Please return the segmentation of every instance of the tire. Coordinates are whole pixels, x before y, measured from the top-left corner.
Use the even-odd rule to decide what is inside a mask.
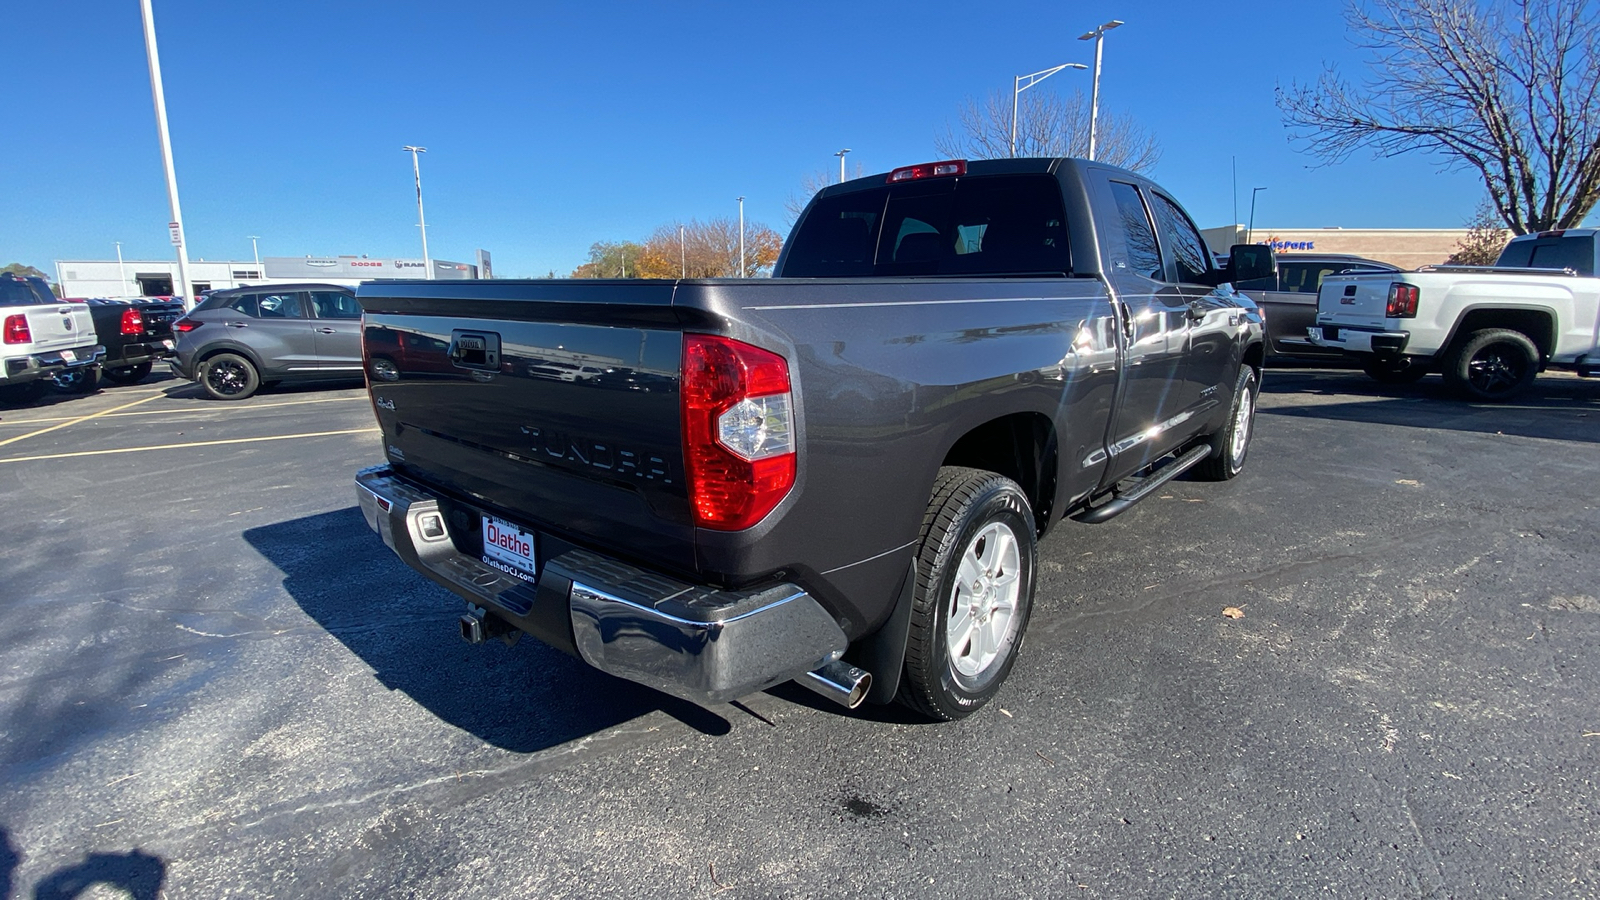
[[[903,673],[897,699],[901,704],[937,720],[955,720],[971,714],[991,700],[1013,667],[1031,611],[1035,586],[1035,523],[1028,500],[1016,483],[994,472],[967,468],[941,467],[922,525],[915,590]],[[962,632],[952,636],[952,624]]]
[[[1539,368],[1540,354],[1536,345],[1523,333],[1508,329],[1485,329],[1473,333],[1451,353],[1445,369],[1445,378],[1452,388],[1469,399],[1492,402],[1508,401],[1521,393],[1534,381]]]
[[[1362,363],[1363,371],[1370,377],[1381,384],[1392,385],[1401,385],[1415,383],[1427,374],[1428,367],[1426,362],[1412,357],[1384,357],[1369,356]]]
[[[260,377],[254,365],[245,357],[232,353],[220,353],[207,359],[200,364],[198,380],[204,390],[214,399],[228,401],[241,400],[253,395],[260,386]]]
[[[130,385],[141,381],[151,373],[153,364],[149,361],[134,365],[103,368],[102,374],[108,380],[120,385]]]
[[[55,388],[62,393],[75,394],[85,394],[94,392],[98,388],[99,382],[100,370],[98,366],[91,365],[64,370],[52,376],[52,381]]]
[[[1192,469],[1198,478],[1209,481],[1224,481],[1232,479],[1242,472],[1253,434],[1253,425],[1259,388],[1255,371],[1251,366],[1241,365],[1227,422],[1221,430],[1206,439],[1212,448],[1211,454]]]
[[[384,382],[394,382],[400,379],[400,370],[394,361],[386,357],[378,356],[373,358],[368,367],[373,379]]]

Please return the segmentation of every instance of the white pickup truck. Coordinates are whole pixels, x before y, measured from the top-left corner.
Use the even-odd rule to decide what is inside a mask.
[[[26,277],[0,273],[0,397],[11,402],[24,402],[36,398],[52,377],[65,372],[81,372],[89,376],[75,382],[92,386],[106,350],[98,343],[91,313],[86,304],[65,302],[56,298],[48,283],[37,277]]]
[[[1407,383],[1437,369],[1454,389],[1471,400],[1508,401],[1527,388],[1539,372],[1551,367],[1571,369],[1586,377],[1600,373],[1600,278],[1596,277],[1600,254],[1600,229],[1586,228],[1518,236],[1509,242],[1494,267],[1426,266],[1413,272],[1328,276],[1320,287],[1316,323],[1307,330],[1310,343],[1361,357],[1366,373],[1384,383]]]

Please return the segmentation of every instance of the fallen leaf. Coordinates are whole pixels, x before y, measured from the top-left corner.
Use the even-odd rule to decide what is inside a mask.
[[[1009,711],[1003,708],[999,708],[999,712],[1009,718],[1014,718],[1013,714]]]
[[[1223,616],[1232,619],[1239,619],[1244,617],[1244,613],[1241,608],[1231,606],[1224,609],[1222,613]]]

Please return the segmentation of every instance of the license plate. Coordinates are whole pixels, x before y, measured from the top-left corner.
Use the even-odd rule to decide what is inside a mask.
[[[534,535],[517,525],[494,516],[484,515],[482,519],[483,561],[503,571],[529,581],[535,580],[536,562],[534,551]]]
[[[76,360],[75,352],[71,350],[64,350],[59,352],[62,359],[67,362],[72,362]]]
[[[173,340],[169,339],[165,339],[161,341],[161,345],[166,349],[171,350],[174,346]]]

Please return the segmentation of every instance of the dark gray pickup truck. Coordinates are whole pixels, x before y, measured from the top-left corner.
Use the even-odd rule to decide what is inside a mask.
[[[367,522],[406,563],[469,601],[460,632],[471,642],[530,634],[603,670],[705,705],[723,702],[792,679],[846,705],[897,700],[934,718],[958,719],[990,700],[1013,665],[1032,608],[1036,540],[1062,518],[1104,522],[1186,469],[1217,481],[1235,476],[1246,460],[1263,351],[1262,316],[1230,283],[1274,272],[1270,248],[1238,246],[1221,272],[1182,207],[1145,177],[1073,158],[934,162],[831,186],[817,194],[799,219],[770,280],[383,282],[359,288],[370,389],[389,464],[358,473],[358,497]]]

